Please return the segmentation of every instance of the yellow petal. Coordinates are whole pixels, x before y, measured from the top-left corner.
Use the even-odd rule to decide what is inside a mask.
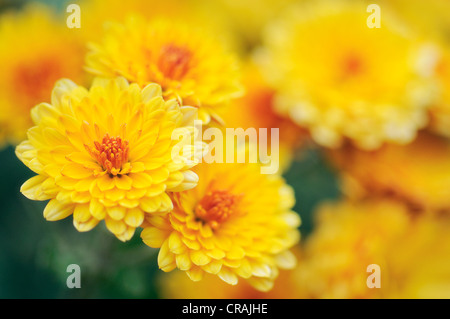
[[[80,222],[74,219],[73,222],[75,228],[80,232],[86,232],[92,230],[99,222],[100,221],[94,218],[90,218],[88,221],[84,222]]]
[[[44,214],[44,218],[50,221],[55,221],[60,220],[67,217],[68,216],[73,213],[74,208],[73,204],[63,204],[56,200],[57,199],[51,199],[45,208],[43,214]]]
[[[146,198],[142,198],[140,202],[140,206],[144,212],[152,213],[157,211],[161,205],[161,201],[159,197],[144,197]]]
[[[88,221],[91,217],[91,215],[89,209],[89,205],[87,204],[83,205],[76,205],[74,209],[73,216],[74,220],[75,220],[80,223],[84,223]]]
[[[196,251],[191,251],[190,255],[192,262],[198,266],[202,266],[208,264],[211,260],[211,258],[202,251],[200,250]]]
[[[114,188],[115,184],[114,178],[111,178],[108,174],[104,174],[104,175],[97,179],[97,184],[100,190],[103,191],[109,190]]]
[[[185,254],[177,254],[176,257],[176,264],[179,269],[183,271],[187,271],[187,270],[191,269],[192,265],[193,265],[188,253],[183,253]]]
[[[296,265],[296,258],[294,254],[290,251],[287,250],[275,256],[275,260],[278,266],[283,269],[293,269]]]
[[[256,289],[260,291],[266,292],[272,289],[274,284],[274,281],[270,279],[264,278],[252,277],[248,279],[248,282]]]
[[[141,237],[144,243],[149,246],[153,248],[157,248],[161,247],[164,242],[170,234],[170,232],[160,229],[152,227],[147,227],[149,228],[144,228],[142,232],[141,233]]]
[[[152,177],[149,175],[143,172],[139,173],[133,173],[129,174],[129,176],[133,181],[133,187],[139,188],[143,188],[150,187],[152,184]]]
[[[133,236],[135,232],[135,228],[133,227],[127,227],[127,228],[124,232],[120,234],[116,234],[116,237],[120,240],[124,242],[130,240]]]
[[[120,200],[125,198],[125,191],[117,188],[113,188],[113,189],[106,191],[105,192],[105,197],[110,200],[117,203]]]
[[[176,254],[180,254],[185,252],[186,251],[186,247],[183,243],[178,232],[174,231],[170,236],[168,241],[169,243],[169,248],[172,253]]]
[[[132,186],[132,179],[126,175],[115,176],[114,180],[116,187],[123,190],[130,190]]]
[[[191,280],[194,281],[199,281],[203,278],[204,272],[200,267],[192,267],[190,270],[186,271],[186,273]]]
[[[46,200],[50,198],[49,196],[45,194],[42,188],[43,181],[44,182],[47,178],[47,177],[39,175],[33,177],[28,180],[21,186],[20,190],[24,196],[32,200]]]
[[[103,220],[104,219],[106,214],[106,210],[104,206],[96,199],[92,199],[90,203],[89,209],[91,214],[97,219],[99,220]]]
[[[139,227],[142,223],[144,220],[144,213],[141,209],[137,208],[131,208],[133,209],[128,209],[124,220],[126,224],[132,227]]]
[[[222,265],[223,264],[221,260],[212,260],[211,262],[206,265],[205,265],[201,268],[206,272],[216,275],[217,274],[221,271]]]
[[[168,241],[165,241],[161,247],[161,248],[158,255],[158,264],[161,270],[165,271],[166,272],[170,271],[176,268],[176,263],[174,254],[170,252],[168,244]]]
[[[90,177],[94,173],[90,170],[85,168],[81,165],[76,163],[69,163],[64,166],[61,170],[61,175],[75,179],[82,179]]]
[[[241,247],[236,245],[232,245],[231,249],[226,254],[228,259],[242,259],[245,255],[245,251]]]
[[[117,220],[122,220],[125,216],[126,210],[124,207],[118,206],[112,206],[114,207],[110,207],[106,208],[108,214],[112,219]]]
[[[218,274],[218,275],[222,280],[231,285],[235,285],[238,283],[238,279],[235,273],[228,268],[226,267],[222,267],[222,268]]]
[[[126,231],[127,228],[124,222],[123,221],[115,220],[111,218],[106,217],[105,219],[105,223],[107,227],[113,234],[118,235],[119,235]]]

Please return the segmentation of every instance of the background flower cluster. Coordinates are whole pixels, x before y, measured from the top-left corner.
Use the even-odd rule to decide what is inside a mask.
[[[110,298],[450,298],[450,139],[450,3],[445,0],[378,0],[381,27],[370,28],[370,1],[361,0],[167,1],[48,1],[0,1],[0,297],[63,298],[81,297]],[[195,165],[185,159],[182,165],[172,162],[167,151],[173,146],[167,139],[173,131],[188,131],[192,111],[208,126],[216,128],[279,128],[280,175],[261,177],[252,164]],[[66,266],[77,263],[82,268],[82,289],[68,289]],[[66,6],[73,2],[81,7],[81,28],[68,28]],[[381,266],[381,289],[367,287],[367,265]],[[228,223],[229,215],[211,213],[217,202],[236,218]],[[120,160],[108,153],[106,147],[120,149]],[[109,135],[107,131],[121,132],[128,140]],[[222,221],[229,225],[219,232]],[[191,151],[198,154],[203,145]]]

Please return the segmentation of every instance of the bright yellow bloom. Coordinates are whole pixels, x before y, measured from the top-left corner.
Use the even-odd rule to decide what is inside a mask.
[[[448,230],[450,223],[448,216],[437,217],[430,214],[412,214],[407,207],[399,201],[379,200],[371,199],[367,201],[355,202],[346,201],[323,205],[317,212],[317,227],[307,240],[302,257],[302,262],[297,271],[297,285],[302,288],[302,298],[448,298],[450,294],[450,262],[448,257],[450,252],[450,237]],[[367,271],[367,267],[373,264],[380,266],[379,271],[381,288],[368,288],[367,279],[374,271]]]
[[[277,107],[279,111],[290,116],[297,124],[310,130],[311,134],[315,141],[322,145],[334,148],[340,146],[345,139],[349,139],[359,147],[366,149],[375,149],[386,141],[404,144],[412,141],[415,137],[417,130],[425,126],[428,120],[426,107],[432,96],[424,69],[419,71],[417,64],[423,52],[421,44],[406,29],[400,26],[390,17],[389,10],[382,9],[381,28],[368,28],[367,21],[369,15],[363,2],[355,1],[309,1],[289,10],[284,18],[270,27],[264,39],[267,49],[260,54],[259,59],[265,66],[267,76],[279,91],[277,98]]]
[[[107,31],[101,43],[92,44],[90,52],[87,57],[88,70],[94,74],[110,77],[120,75],[142,86],[152,82],[160,84],[165,98],[176,98],[185,105],[190,105],[199,108],[199,118],[208,124],[211,116],[217,120],[219,109],[231,99],[240,95],[241,91],[238,79],[237,62],[232,55],[227,52],[223,45],[204,30],[191,27],[185,24],[175,22],[171,20],[158,19],[148,22],[138,16],[131,16],[124,24],[112,23]]]
[[[197,162],[185,152],[173,159],[171,153],[178,141],[172,139],[172,134],[194,134],[193,127],[184,126],[192,107],[180,107],[176,100],[163,101],[160,85],[150,84],[141,90],[137,84],[129,84],[123,77],[112,80],[95,79],[89,91],[69,80],[61,80],[56,84],[52,94],[51,104],[41,103],[32,109],[31,115],[35,125],[28,132],[28,139],[17,146],[16,155],[38,175],[25,182],[20,191],[27,197],[34,200],[50,200],[44,211],[44,217],[49,221],[59,220],[73,214],[74,225],[78,231],[90,231],[99,221],[104,220],[108,229],[123,241],[130,239],[147,214],[170,211],[174,205],[166,192],[182,191],[194,187],[198,179],[196,174],[189,169]]]
[[[295,264],[295,257],[289,250],[299,239],[298,226],[300,222],[298,215],[290,210],[294,203],[293,191],[279,175],[264,175],[260,173],[260,165],[248,163],[242,164],[219,163],[209,164],[204,163],[194,168],[199,177],[199,185],[192,190],[174,194],[174,211],[163,216],[147,216],[141,236],[144,242],[151,247],[160,249],[158,259],[159,267],[167,272],[177,268],[186,272],[193,281],[200,281],[205,273],[216,275],[229,284],[234,285],[238,283],[238,278],[244,278],[258,290],[267,291],[272,288],[274,280],[278,274],[278,268],[292,268]]]
[[[245,281],[241,281],[235,286],[228,285],[216,276],[206,273],[202,281],[195,282],[191,280],[181,271],[174,271],[168,274],[164,273],[158,277],[158,286],[163,298],[172,299],[295,299],[301,297],[300,291],[303,290],[296,283],[295,277],[296,275],[296,268],[287,270],[281,270],[273,288],[267,292],[257,290]],[[299,258],[300,254],[299,246],[292,252]]]
[[[50,10],[43,6],[32,5],[25,7],[21,12],[11,11],[3,13],[0,17],[0,58],[2,62],[0,78],[0,144],[7,142],[14,144],[18,143],[26,137],[26,131],[32,124],[30,116],[30,109],[38,103],[48,101],[55,81],[63,77],[69,77],[77,81],[83,81],[83,57],[84,53],[83,46],[72,31],[65,26]]]
[[[407,202],[416,208],[425,208],[435,211],[446,210],[450,209],[450,172],[449,168],[450,146],[449,140],[423,133],[413,142],[407,146],[387,145],[376,151],[368,152],[349,147],[332,152],[330,159],[339,169],[343,178],[343,188],[345,193],[352,198],[357,198],[369,196],[392,196]]]

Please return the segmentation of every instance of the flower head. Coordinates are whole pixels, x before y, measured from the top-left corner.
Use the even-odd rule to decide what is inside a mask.
[[[0,144],[7,141],[13,144],[18,143],[25,138],[27,129],[32,125],[30,110],[37,104],[44,101],[48,102],[55,81],[63,77],[69,77],[77,81],[83,81],[83,47],[81,43],[65,25],[61,24],[49,9],[43,6],[30,5],[20,12],[12,11],[2,13],[0,20],[0,60],[3,61],[0,77]]]
[[[59,80],[53,91],[51,104],[41,103],[32,109],[32,117],[35,124],[28,132],[28,139],[17,147],[16,154],[28,167],[38,174],[23,185],[20,191],[27,197],[34,200],[50,200],[44,211],[44,217],[48,220],[58,220],[73,214],[74,226],[80,231],[90,231],[100,220],[105,220],[107,228],[121,240],[128,240],[143,221],[146,214],[171,211],[173,204],[167,193],[185,190],[194,187],[197,181],[197,175],[189,169],[197,163],[184,152],[174,161],[171,150],[180,142],[171,139],[173,134],[191,136],[195,131],[185,121],[192,108],[179,106],[176,100],[164,101],[159,84],[150,84],[141,90],[137,84],[130,84],[123,78],[109,80],[95,79],[89,91],[68,80]],[[194,148],[203,146],[195,143]]]
[[[431,98],[428,79],[416,70],[421,44],[417,39],[390,17],[388,10],[383,10],[382,28],[369,28],[367,24],[368,13],[362,1],[318,1],[303,4],[290,10],[284,18],[270,27],[265,37],[266,48],[258,58],[265,67],[267,77],[279,91],[276,98],[276,105],[279,111],[290,116],[297,124],[308,129],[315,141],[324,146],[336,148],[347,138],[362,149],[376,149],[385,142],[405,144],[413,140],[418,130],[427,124],[427,104]]]
[[[227,53],[223,45],[203,30],[190,27],[185,24],[162,19],[156,19],[149,22],[138,16],[131,16],[124,24],[112,23],[101,42],[91,45],[91,50],[87,57],[87,65],[90,72],[98,75],[110,77],[120,75],[142,86],[152,82],[160,84],[165,98],[176,98],[185,105],[191,105],[199,108],[199,118],[207,123],[211,117],[219,119],[218,113],[220,108],[231,99],[240,95],[241,90],[238,80],[236,61],[231,55]]]
[[[261,175],[259,164],[244,164],[217,163],[213,164],[201,164],[194,169],[199,177],[199,185],[191,190],[174,194],[174,210],[163,216],[147,216],[141,236],[144,242],[151,247],[160,248],[158,259],[160,268],[166,272],[178,268],[186,272],[193,281],[201,280],[205,273],[216,275],[229,284],[236,285],[239,277],[246,279],[258,290],[266,291],[270,289],[278,273],[278,267],[289,268],[295,266],[295,257],[288,251],[299,239],[298,229],[299,217],[290,210],[294,202],[292,190],[278,175]]]

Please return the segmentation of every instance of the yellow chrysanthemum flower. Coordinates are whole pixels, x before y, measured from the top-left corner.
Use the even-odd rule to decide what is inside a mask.
[[[317,224],[315,230],[307,239],[302,257],[302,262],[296,272],[297,285],[301,288],[302,298],[447,298],[450,294],[450,268],[448,256],[450,252],[450,237],[448,231],[450,220],[447,216],[438,217],[428,214],[412,214],[407,206],[397,201],[371,199],[366,201],[354,202],[347,201],[325,204],[317,210]],[[374,282],[368,277],[374,274],[373,270],[367,270],[368,266],[374,264],[379,266],[379,278],[380,288],[368,288],[367,280]]]
[[[448,211],[450,207],[450,173],[448,163],[450,156],[450,144],[448,140],[422,132],[414,142],[406,146],[386,145],[376,151],[368,152],[349,147],[329,153],[331,162],[338,168],[342,178],[343,191],[351,198],[360,198],[370,196],[393,197],[407,202],[416,209],[428,209],[432,211]]]
[[[28,139],[17,146],[16,153],[23,163],[38,174],[24,183],[20,191],[27,197],[34,200],[50,200],[44,211],[44,217],[51,221],[59,220],[73,214],[74,225],[78,231],[90,231],[99,221],[104,220],[108,229],[123,241],[130,239],[147,214],[170,211],[174,206],[166,192],[182,191],[194,187],[198,179],[196,174],[189,169],[196,164],[196,158],[186,152],[180,152],[174,160],[171,154],[175,146],[179,147],[181,142],[172,139],[172,134],[189,136],[195,133],[193,127],[184,125],[190,115],[191,107],[180,107],[176,100],[163,101],[160,85],[150,84],[141,90],[137,84],[129,84],[123,77],[112,80],[95,79],[89,91],[68,80],[61,80],[56,84],[52,94],[51,104],[43,103],[32,109],[32,118],[35,124],[28,132]],[[192,151],[196,152],[201,145],[194,143]]]
[[[164,97],[176,98],[185,105],[191,105],[199,108],[199,118],[206,123],[210,122],[210,117],[219,120],[218,112],[220,108],[231,99],[240,95],[241,91],[238,78],[237,62],[232,55],[228,53],[221,42],[217,41],[204,30],[191,27],[185,24],[169,20],[157,19],[148,22],[138,16],[131,16],[124,24],[112,23],[106,33],[102,42],[90,46],[91,50],[87,57],[88,70],[93,74],[111,77],[120,75],[142,86],[152,82],[160,84],[163,90]]]
[[[166,272],[177,268],[186,272],[193,281],[200,281],[205,273],[216,275],[229,284],[234,285],[238,283],[238,278],[244,278],[256,289],[266,291],[272,288],[274,280],[278,274],[278,268],[292,268],[295,264],[295,257],[289,250],[299,239],[298,226],[300,222],[298,215],[290,210],[294,203],[293,191],[279,175],[264,175],[260,173],[260,165],[256,163],[235,164],[227,163],[204,164],[198,166],[193,170],[199,175],[199,185],[192,190],[174,194],[174,211],[163,216],[147,216],[141,236],[144,242],[151,247],[160,249],[158,259],[159,267]]]
[[[303,289],[297,285],[295,280],[296,272],[296,268],[288,270],[281,270],[272,290],[266,292],[257,290],[245,281],[239,281],[237,285],[233,286],[229,285],[216,276],[209,274],[205,274],[203,280],[195,282],[191,280],[181,271],[176,271],[166,274],[160,275],[158,279],[158,287],[162,298],[171,299],[295,299],[301,297],[300,291]],[[300,250],[298,246],[293,252],[299,258],[300,254]]]
[[[84,51],[81,43],[67,26],[47,8],[43,6],[30,5],[19,11],[6,11],[0,17],[0,58],[2,62],[0,78],[0,136],[0,144],[7,142],[14,144],[18,143],[26,137],[26,131],[32,124],[30,117],[30,109],[38,103],[48,100],[55,81],[63,77],[70,77],[77,81],[83,81],[83,59]]]
[[[367,21],[370,14],[362,1],[309,1],[289,10],[284,18],[270,27],[265,36],[266,49],[261,51],[258,58],[265,67],[267,77],[279,91],[276,104],[279,111],[290,116],[299,125],[309,129],[314,140],[322,145],[334,148],[340,146],[343,140],[350,139],[359,147],[366,149],[375,149],[387,141],[404,144],[412,141],[415,137],[417,130],[425,126],[428,120],[426,106],[432,97],[427,76],[415,63],[420,60],[423,53],[422,47],[415,37],[390,17],[389,10],[382,9],[381,28],[369,28]]]

